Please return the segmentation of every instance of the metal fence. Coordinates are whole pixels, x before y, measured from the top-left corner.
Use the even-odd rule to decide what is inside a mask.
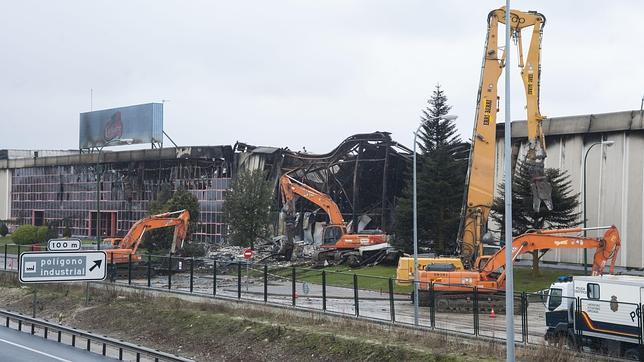
[[[117,266],[110,263],[110,281],[117,284],[207,296],[250,301],[355,317],[402,325],[414,325],[414,310],[411,285],[395,278],[360,275],[360,268],[353,272],[332,270],[337,268],[317,269],[276,264],[262,264],[239,260],[217,261],[211,259],[153,255],[145,254],[139,263],[130,262]],[[459,294],[441,292],[441,284],[421,284],[419,297],[420,303],[419,327],[434,330],[447,331],[505,340],[505,293],[494,290],[463,287]],[[515,342],[540,345],[545,343],[546,325],[547,295],[541,292],[535,293],[518,292],[514,294],[514,308]],[[641,305],[612,301],[593,301],[634,310],[638,324],[630,331],[641,346],[642,336]],[[10,251],[20,252],[20,247],[4,245],[4,270],[18,270],[18,257]],[[589,300],[575,298],[575,309],[581,312]],[[581,337],[588,333],[582,323],[576,323],[579,328],[574,332]],[[581,318],[582,314],[578,312],[576,318]]]

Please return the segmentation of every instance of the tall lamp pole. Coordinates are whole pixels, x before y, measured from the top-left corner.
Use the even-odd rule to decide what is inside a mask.
[[[98,149],[96,168],[96,178],[97,182],[96,187],[96,230],[97,246],[97,250],[101,250],[100,220],[100,185],[102,172],[101,167],[101,155],[104,147],[119,144],[132,144],[133,139],[119,139],[121,138],[108,141],[101,146],[96,148]]]
[[[592,143],[587,149],[584,156],[583,169],[583,218],[584,236],[587,236],[587,230],[586,232],[587,224],[587,216],[586,212],[587,206],[587,171],[586,173],[587,158],[590,151],[594,146],[599,145],[605,145],[609,147],[613,145],[615,141],[605,141],[601,140],[603,141]],[[584,275],[588,275],[588,258],[587,249],[583,249]]]
[[[504,225],[505,235],[505,265],[506,280],[505,284],[506,320],[506,362],[514,362],[515,358],[514,321],[514,288],[513,271],[512,248],[512,178],[511,155],[511,103],[510,92],[511,88],[510,67],[511,54],[510,49],[511,32],[510,11],[510,0],[506,0],[505,13],[505,45],[503,55],[505,59],[505,91],[504,134],[504,176],[505,182],[504,189],[505,221]]]
[[[413,271],[414,281],[413,296],[414,294],[414,324],[419,326],[419,297],[418,260],[417,223],[417,163],[416,158],[417,154],[416,149],[418,132],[419,134],[421,127],[431,120],[442,119],[449,121],[457,119],[457,115],[445,115],[443,116],[434,117],[423,120],[414,133],[413,152],[413,243],[414,265]]]

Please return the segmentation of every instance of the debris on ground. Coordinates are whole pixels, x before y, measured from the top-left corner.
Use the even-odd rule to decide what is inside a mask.
[[[273,265],[286,266],[308,264],[317,248],[313,245],[304,241],[295,241],[294,244],[293,254],[289,262],[280,252],[286,239],[286,236],[277,236],[270,239],[258,239],[255,243],[253,253],[253,261],[261,263],[267,263]],[[211,245],[207,253],[208,257],[219,262],[239,262],[245,260],[243,254],[246,247],[222,244]]]

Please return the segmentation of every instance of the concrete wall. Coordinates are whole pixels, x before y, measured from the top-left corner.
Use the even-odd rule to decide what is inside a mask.
[[[546,167],[558,168],[567,171],[571,178],[574,192],[580,194],[580,213],[583,209],[583,156],[591,145],[604,139],[615,142],[612,146],[596,145],[588,152],[587,165],[587,227],[617,225],[622,238],[622,246],[616,262],[620,266],[639,268],[644,267],[644,250],[642,246],[644,235],[644,130],[642,130],[641,113],[634,111],[600,115],[554,118],[549,120],[546,130],[547,155]],[[583,250],[552,250],[542,260],[557,262],[578,263],[583,262]],[[517,122],[517,127],[513,124],[513,143],[521,143],[518,158],[522,160],[525,156],[525,147],[524,136],[525,122]],[[497,183],[503,179],[503,137],[499,134],[497,141]],[[601,235],[600,231],[588,232],[593,236]],[[589,251],[589,260],[592,260],[593,251]],[[549,128],[554,134],[547,133]]]
[[[6,220],[10,218],[11,210],[11,174],[12,170],[8,169],[0,169],[0,220]]]

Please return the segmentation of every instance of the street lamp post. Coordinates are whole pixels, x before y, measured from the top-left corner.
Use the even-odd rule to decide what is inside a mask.
[[[418,254],[417,231],[417,176],[416,153],[417,137],[422,126],[427,122],[432,120],[441,119],[447,120],[449,121],[457,119],[457,115],[445,115],[443,116],[433,117],[425,120],[420,124],[414,133],[413,152],[413,243],[414,265],[413,271],[414,279],[414,286],[413,290],[414,300],[414,323],[417,327],[419,323],[419,290],[418,267]]]
[[[131,144],[133,141],[133,139],[113,139],[108,141],[100,147],[97,147],[98,150],[96,168],[96,178],[97,182],[96,187],[96,230],[97,246],[97,250],[101,249],[100,221],[100,184],[102,172],[101,167],[101,156],[103,149],[107,146],[119,144]]]
[[[603,141],[592,143],[587,149],[584,156],[583,167],[583,218],[584,236],[587,236],[587,230],[586,232],[587,222],[587,218],[586,214],[587,204],[586,192],[587,186],[587,175],[586,170],[587,158],[590,151],[594,146],[599,145],[605,145],[609,147],[613,145],[614,141]],[[587,275],[588,273],[588,260],[587,249],[583,249],[584,274]]]

